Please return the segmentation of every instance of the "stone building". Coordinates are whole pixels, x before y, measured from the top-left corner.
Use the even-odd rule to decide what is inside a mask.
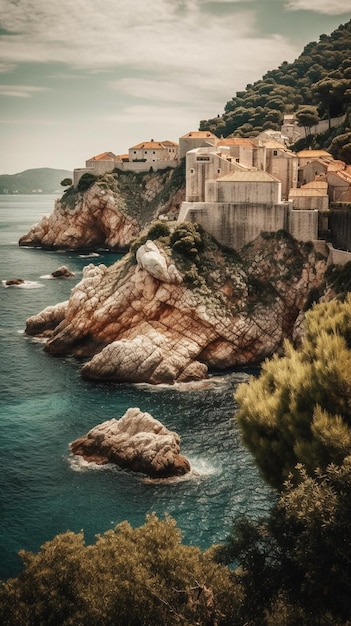
[[[187,152],[196,148],[214,146],[216,146],[218,139],[214,134],[209,131],[191,131],[179,138],[179,157],[180,159],[184,158]]]
[[[267,172],[281,181],[282,185],[282,197],[287,201],[290,188],[297,188],[298,178],[298,159],[295,153],[290,150],[280,141],[269,136],[265,137],[263,133],[252,140],[256,148],[254,155],[254,164],[257,169]]]
[[[157,161],[166,161],[178,159],[178,144],[169,140],[162,142],[152,140],[148,142],[142,142],[129,148],[129,163],[136,162],[153,163]]]

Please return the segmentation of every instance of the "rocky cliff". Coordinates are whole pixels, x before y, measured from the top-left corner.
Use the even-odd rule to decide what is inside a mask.
[[[116,172],[98,177],[88,174],[82,177],[77,188],[69,187],[61,198],[56,200],[54,210],[49,216],[45,216],[18,240],[20,246],[32,246],[53,249],[93,250],[101,248],[119,251],[125,251],[142,228],[161,213],[166,214],[172,219],[178,213],[179,207],[185,196],[184,164],[175,169],[170,168],[157,172],[146,172],[137,174],[130,172]]]
[[[85,359],[81,372],[88,379],[135,382],[168,383],[205,378],[210,371],[259,362],[281,348],[285,338],[292,337],[295,322],[311,291],[322,287],[327,260],[316,252],[312,244],[299,243],[284,232],[263,235],[244,248],[239,255],[218,245],[197,225],[181,224],[170,234],[162,224],[156,224],[145,237],[135,241],[130,252],[120,261],[110,267],[88,265],[84,270],[82,281],[73,289],[69,301],[48,308],[27,320],[26,334],[47,336],[45,348],[48,353],[56,355],[70,354]]]

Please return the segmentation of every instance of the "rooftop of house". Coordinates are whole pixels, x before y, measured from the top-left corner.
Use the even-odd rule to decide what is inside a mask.
[[[115,156],[114,153],[110,152],[105,152],[98,155],[92,157],[87,161],[99,161],[103,160],[104,161],[108,161],[115,160]]]
[[[328,183],[324,180],[315,180],[301,186],[301,189],[314,189],[327,190],[328,186]]]
[[[328,162],[328,171],[341,171],[345,170],[345,164],[343,161],[339,160],[330,160],[332,161]]]
[[[328,174],[330,174],[334,177],[335,177],[351,185],[351,173],[346,171],[333,171],[329,172],[328,170]],[[328,179],[330,183],[330,178],[328,175]]]
[[[153,140],[142,142],[140,143],[131,147],[130,150],[136,150],[141,149],[150,150],[164,150],[166,146],[165,145],[164,143],[159,141],[155,141],[152,139]]]
[[[267,172],[260,170],[256,170],[249,169],[241,171],[235,171],[225,175],[217,179],[217,181],[222,182],[249,182],[253,183],[260,182],[279,182],[281,181]]]
[[[316,150],[309,149],[305,150],[302,150],[297,153],[298,158],[310,158],[308,159],[326,158],[333,159],[332,155],[326,151],[324,150]]]
[[[304,197],[323,197],[327,195],[327,189],[322,188],[318,189],[319,188],[312,188],[303,187],[299,188],[291,188],[289,191],[289,198]]]
[[[217,140],[217,138],[214,134],[209,131],[191,131],[181,137],[181,139],[190,138],[212,138],[216,140]]]

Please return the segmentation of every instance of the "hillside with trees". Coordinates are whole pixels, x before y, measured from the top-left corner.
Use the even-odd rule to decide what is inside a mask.
[[[321,35],[318,42],[312,42],[306,45],[300,56],[292,63],[284,62],[276,69],[268,71],[261,79],[252,84],[248,84],[245,90],[237,92],[233,98],[226,103],[223,114],[211,119],[200,121],[200,130],[208,130],[219,136],[252,137],[267,129],[280,130],[284,114],[295,113],[299,124],[308,128],[315,124],[320,120],[327,120],[344,115],[348,112],[351,101],[351,21],[341,26],[329,36]],[[339,152],[343,145],[351,142],[351,134],[349,120],[341,129],[342,133],[347,135],[334,146],[336,158],[341,158]],[[333,131],[328,131],[325,137],[319,137],[318,141],[323,144],[315,147],[329,147],[334,138]]]

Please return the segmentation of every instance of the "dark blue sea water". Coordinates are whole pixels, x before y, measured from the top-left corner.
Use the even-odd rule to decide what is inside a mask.
[[[193,388],[189,385],[166,387],[138,385],[93,384],[80,379],[79,365],[73,358],[54,358],[43,351],[43,345],[24,334],[26,318],[48,306],[67,299],[71,289],[81,278],[82,269],[88,262],[111,264],[119,257],[106,253],[85,259],[77,253],[46,252],[38,249],[19,248],[17,239],[44,215],[52,212],[54,196],[28,196],[0,196],[0,281],[18,277],[32,282],[26,288],[0,286],[0,514],[0,579],[15,575],[21,570],[21,561],[17,554],[20,549],[37,551],[42,543],[67,530],[84,530],[87,544],[96,536],[126,519],[134,526],[142,525],[148,513],[155,512],[160,516],[167,512],[176,519],[186,543],[205,548],[224,539],[231,527],[233,518],[238,514],[260,515],[268,510],[271,499],[270,491],[261,480],[250,456],[241,444],[233,417],[236,409],[233,393],[238,383],[247,379],[247,372],[236,372],[223,376],[213,376],[208,389]],[[194,471],[186,478],[164,483],[155,483],[112,466],[92,467],[71,458],[68,444],[105,419],[120,418],[129,407],[137,407],[150,413],[181,436],[182,451],[190,460]],[[63,263],[76,273],[73,279],[49,279],[48,275]]]

